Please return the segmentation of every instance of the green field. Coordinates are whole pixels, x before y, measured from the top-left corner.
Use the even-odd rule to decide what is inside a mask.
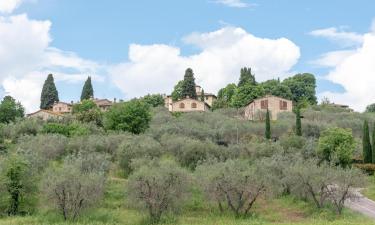
[[[257,204],[252,215],[246,218],[235,218],[229,211],[223,215],[219,213],[216,208],[206,205],[199,194],[194,194],[190,201],[183,210],[185,213],[171,218],[165,217],[162,224],[197,225],[245,225],[249,224],[256,225],[260,224],[264,225],[269,224],[336,225],[375,224],[375,222],[349,210],[345,210],[342,216],[338,216],[333,213],[332,209],[328,209],[317,210],[309,203],[294,199],[291,197],[284,197],[272,200],[261,199]],[[32,216],[18,217],[13,217],[0,219],[0,225],[45,225],[72,224],[87,225],[91,224],[96,225],[118,224],[131,225],[141,225],[148,224],[147,215],[137,210],[126,204],[125,199],[124,188],[126,184],[126,180],[118,178],[113,178],[108,182],[104,200],[101,202],[99,207],[93,210],[87,211],[79,218],[77,222],[64,222],[61,216],[54,211],[40,210],[40,213]],[[42,202],[39,207],[43,209]]]

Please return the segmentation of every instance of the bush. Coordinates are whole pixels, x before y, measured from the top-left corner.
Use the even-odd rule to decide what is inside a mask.
[[[45,197],[54,205],[65,220],[76,220],[83,210],[92,206],[100,200],[104,193],[105,175],[105,169],[102,162],[106,161],[95,156],[89,156],[85,157],[79,155],[78,157],[72,156],[67,158],[60,167],[50,168],[46,172],[42,184]]]
[[[37,189],[35,177],[31,175],[28,162],[21,157],[17,155],[12,155],[5,159],[2,163],[0,160],[0,214],[15,215],[23,215],[31,213],[34,211],[37,199],[36,196]]]
[[[144,132],[149,127],[149,123],[151,119],[150,109],[148,104],[140,100],[132,100],[128,102],[114,104],[105,115],[104,125],[106,129],[111,130],[117,130],[130,132],[135,134],[139,134]]]
[[[318,151],[318,155],[324,160],[330,163],[344,167],[348,166],[351,162],[353,154],[355,147],[355,141],[350,130],[345,129],[335,127],[337,128],[330,128],[324,131],[319,139]]]
[[[359,164],[355,163],[357,164],[353,164],[353,166],[359,169],[360,169],[364,172],[370,175],[373,175],[375,171],[375,164]]]
[[[68,137],[78,136],[82,136],[92,134],[96,134],[101,133],[103,132],[99,128],[92,124],[83,124],[75,122],[69,124],[59,123],[51,122],[53,123],[48,123],[44,124],[42,132],[44,133],[61,134]]]
[[[90,123],[92,122],[99,126],[102,126],[102,117],[103,115],[101,111],[94,101],[85,99],[80,102],[80,103],[73,105],[73,114],[77,119],[79,121],[85,123]]]
[[[152,159],[160,157],[162,154],[161,145],[157,141],[150,137],[145,135],[135,136],[128,140],[124,140],[120,146],[118,150],[119,158],[119,162],[120,166],[124,172],[124,175],[127,176],[132,173],[133,169],[132,164],[132,160],[140,158],[145,158]]]
[[[235,213],[236,216],[246,216],[259,196],[267,190],[267,174],[260,170],[262,166],[258,165],[249,165],[248,161],[238,160],[227,160],[229,161],[219,163],[211,162],[201,165],[197,167],[197,178],[200,182],[206,194],[207,198],[217,204],[222,213],[225,206]]]
[[[129,178],[127,191],[131,204],[138,206],[143,209],[147,209],[151,220],[151,222],[159,222],[163,214],[168,213],[166,212],[174,213],[179,209],[184,201],[189,189],[189,183],[190,177],[188,173],[177,165],[175,162],[169,160],[155,161],[155,160],[145,164],[135,171]]]

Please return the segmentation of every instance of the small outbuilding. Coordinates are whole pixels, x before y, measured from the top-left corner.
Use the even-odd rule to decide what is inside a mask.
[[[30,118],[38,118],[44,120],[54,119],[58,119],[63,117],[63,114],[51,111],[52,110],[47,110],[41,109],[33,113],[27,114],[27,117]]]

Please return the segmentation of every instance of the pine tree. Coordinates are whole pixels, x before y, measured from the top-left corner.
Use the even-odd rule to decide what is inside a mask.
[[[46,80],[45,80],[41,94],[41,101],[40,108],[43,109],[49,109],[52,107],[54,103],[59,101],[58,91],[57,90],[54,81],[53,75],[51,74],[49,74]]]
[[[375,149],[374,151],[375,145],[375,123],[373,124],[372,135],[372,163],[375,163]]]
[[[295,115],[296,113],[296,125],[295,132],[297,136],[302,136],[301,118],[300,111],[300,107],[297,107],[296,110]]]
[[[185,98],[187,96],[191,97],[189,98],[197,99],[197,95],[195,87],[195,80],[193,70],[190,68],[189,68],[185,71],[184,80],[182,86],[182,96]]]
[[[369,129],[367,120],[364,121],[363,130],[363,135],[362,139],[363,149],[363,159],[364,163],[372,163],[372,152],[370,140]]]
[[[87,100],[92,98],[94,97],[94,93],[91,81],[91,77],[89,76],[85,82],[82,90],[81,97],[81,101],[83,100]]]
[[[265,128],[265,138],[267,139],[271,139],[271,129],[270,118],[270,114],[268,108],[266,113]]]
[[[200,95],[200,99],[203,103],[205,100],[205,94],[203,89],[202,88],[201,97]]]
[[[240,87],[248,83],[253,84],[251,85],[256,85],[255,77],[251,72],[251,68],[243,67],[245,68],[241,68],[240,75],[239,84],[238,82],[238,87]]]

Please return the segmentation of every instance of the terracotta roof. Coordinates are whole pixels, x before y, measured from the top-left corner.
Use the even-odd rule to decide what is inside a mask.
[[[273,97],[288,101],[292,101],[293,100],[282,98],[284,97],[281,97],[273,95],[264,95],[266,96],[259,97],[255,99],[254,99],[246,104],[246,106],[250,104],[256,100],[262,99],[266,98]]]
[[[27,116],[31,116],[36,114],[40,112],[44,112],[50,114],[58,116],[64,116],[60,113],[54,112],[50,110],[47,110],[41,109],[37,111],[29,114],[27,114]]]

